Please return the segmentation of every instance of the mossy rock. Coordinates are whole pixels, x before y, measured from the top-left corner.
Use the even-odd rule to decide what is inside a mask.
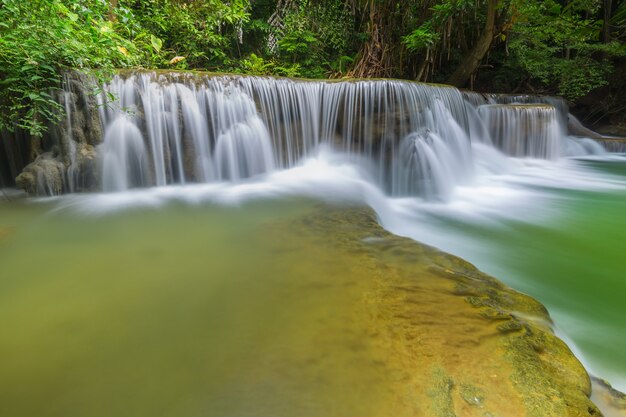
[[[53,156],[52,152],[41,154],[35,161],[26,166],[22,172],[16,178],[16,185],[31,195],[54,195],[62,193],[64,189],[65,164]]]
[[[362,268],[363,279],[375,279],[375,292],[365,296],[373,309],[378,334],[383,338],[388,354],[388,366],[401,376],[397,390],[405,392],[409,386],[414,407],[410,410],[394,410],[394,414],[453,417],[458,416],[526,416],[530,417],[571,416],[601,416],[601,412],[590,399],[591,383],[587,372],[565,343],[553,334],[551,320],[545,307],[534,299],[510,288],[461,259],[408,239],[393,235],[382,229],[371,210],[358,208],[325,208],[299,220],[291,228],[310,233],[338,254],[350,253],[356,268]]]

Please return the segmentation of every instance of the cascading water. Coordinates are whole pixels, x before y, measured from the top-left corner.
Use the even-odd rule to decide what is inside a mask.
[[[144,74],[124,79],[117,77],[106,88],[106,92],[117,98],[101,116],[107,133],[101,150],[102,166],[102,179],[105,190],[111,190],[106,184],[118,187],[159,186],[176,183],[195,182],[209,182],[217,180],[237,180],[273,170],[274,163],[270,138],[265,126],[258,116],[254,102],[239,88],[214,81],[198,86],[190,82],[168,82],[162,79],[156,80],[150,75]],[[146,153],[146,159],[134,157],[141,166],[121,170],[109,160],[110,152],[115,160],[122,161],[121,154]],[[133,143],[124,151],[119,142],[120,126],[128,126]],[[142,173],[131,180],[123,181],[118,177],[124,173]],[[145,149],[139,148],[139,142],[145,143]],[[104,94],[101,99],[103,103],[108,103]]]
[[[98,213],[129,206],[157,206],[168,201],[235,203],[251,199],[284,195],[308,196],[333,202],[346,201],[369,205],[376,211],[383,226],[392,231],[459,254],[505,280],[511,272],[498,270],[485,260],[495,251],[475,243],[467,234],[492,235],[503,225],[508,231],[522,223],[540,227],[544,218],[567,206],[576,211],[572,196],[588,189],[624,195],[624,181],[595,173],[583,166],[598,161],[557,160],[560,156],[597,154],[605,151],[593,140],[567,138],[560,106],[524,96],[517,102],[509,96],[499,105],[494,98],[451,88],[396,81],[314,82],[252,77],[137,74],[116,77],[94,100],[93,117],[88,117],[84,106],[67,103],[87,95],[67,90],[63,94],[68,111],[64,146],[56,146],[54,160],[39,157],[25,173],[41,185],[32,192],[56,193],[82,190],[87,169],[97,171],[94,187],[106,191],[138,190],[113,194],[72,195],[54,201],[58,207]],[[614,373],[617,380],[626,372],[623,366]],[[57,183],[56,170],[66,183],[62,186]],[[456,235],[442,226],[458,226]],[[2,175],[15,171],[0,165]],[[618,324],[612,334],[624,334]],[[99,165],[87,163],[92,154]],[[513,244],[515,251],[524,249]]]
[[[626,141],[622,139],[623,140],[616,140],[607,139],[600,141],[600,142],[606,151],[616,153],[626,153]]]
[[[570,137],[565,141],[561,143],[561,155],[573,156],[577,156],[600,155],[606,153],[607,148],[597,141],[589,138],[574,138]]]
[[[108,128],[101,148],[103,177],[102,184],[104,191],[122,191],[135,186],[145,184],[149,175],[146,150],[141,133],[131,120],[123,116],[116,118]]]
[[[438,196],[445,197],[450,193],[451,189],[450,185],[458,181],[458,173],[450,162],[456,158],[440,136],[427,130],[422,133],[411,134],[403,139],[398,152],[399,156],[394,167],[394,178],[396,179],[393,190],[395,195],[421,195],[427,198],[433,198]]]
[[[153,74],[138,74],[126,78],[116,77],[104,90],[118,99],[100,114],[107,133],[100,157],[106,161],[109,151],[119,156],[120,143],[108,146],[107,141],[118,141],[119,133],[109,134],[120,118],[133,125],[131,137],[143,136],[149,163],[137,158],[144,166],[120,171],[114,164],[103,164],[102,184],[125,186],[157,186],[174,183],[192,182],[237,181],[279,168],[293,167],[320,145],[325,144],[359,158],[368,160],[380,185],[395,195],[420,193],[426,196],[443,196],[457,183],[471,176],[470,132],[466,107],[458,90],[450,87],[439,87],[396,81],[365,81],[342,83],[307,82],[253,77],[216,77],[197,79],[185,77],[158,77]],[[144,172],[125,182],[117,178],[125,172]],[[415,157],[404,154],[413,145],[411,152]],[[103,94],[100,101],[105,105],[107,96]]]
[[[488,94],[483,95],[488,103],[484,104],[501,104],[505,105],[512,104],[525,104],[530,105],[543,104],[547,106],[550,106],[556,109],[556,115],[563,126],[566,126],[569,113],[569,108],[566,100],[560,97],[520,94]]]
[[[505,153],[510,156],[521,157],[527,156],[548,159],[554,159],[561,155],[561,142],[565,135],[559,122],[557,110],[553,106],[540,105],[508,104],[506,105],[484,105],[479,107],[478,111],[484,120],[494,144]]]
[[[99,189],[111,191],[176,184],[240,181],[278,169],[292,168],[311,156],[323,145],[347,154],[366,169],[377,185],[393,196],[417,195],[431,199],[445,198],[458,185],[471,181],[475,171],[477,149],[494,155],[494,148],[511,156],[555,159],[561,156],[578,156],[605,152],[592,140],[567,137],[567,105],[562,99],[527,96],[482,95],[453,88],[393,80],[321,82],[255,77],[137,73],[116,76],[94,100],[76,86],[86,81],[66,79],[67,88],[60,97],[66,110],[65,130],[61,136],[60,157],[52,155],[38,165],[56,157],[55,165],[64,164],[66,172],[62,179],[52,175],[24,176],[20,183],[30,191],[55,193]],[[55,184],[38,184],[51,178]],[[93,161],[99,161],[97,173]],[[30,171],[41,172],[35,165]]]
[[[65,109],[66,121],[66,129],[67,135],[66,142],[68,145],[68,149],[69,165],[67,169],[67,184],[70,192],[75,192],[77,188],[79,169],[77,162],[77,148],[76,143],[73,137],[71,123],[72,107],[71,92],[67,91],[63,91],[63,100]]]

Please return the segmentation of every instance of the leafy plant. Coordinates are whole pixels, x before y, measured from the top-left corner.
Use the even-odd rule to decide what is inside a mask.
[[[103,69],[134,65],[139,62],[137,50],[132,42],[115,32],[112,23],[102,18],[105,14],[99,1],[88,2],[84,1],[62,2],[58,0],[31,0],[27,2],[16,0],[0,0],[0,107],[0,129],[12,131],[16,128],[23,129],[35,136],[41,136],[46,129],[47,124],[59,120],[60,108],[53,96],[53,92],[60,87],[63,70],[96,68]]]
[[[437,33],[433,32],[431,26],[430,21],[412,31],[410,34],[403,37],[403,42],[407,49],[414,52],[419,51],[428,47],[431,47],[440,37]]]
[[[554,0],[547,0],[543,2],[520,2],[518,10],[519,18],[511,30],[508,47],[510,55],[508,66],[523,70],[529,79],[550,92],[554,92],[573,100],[585,95],[590,91],[606,84],[608,75],[612,70],[612,64],[606,57],[623,55],[623,50],[618,43],[601,44],[599,37],[603,22],[592,17],[599,9],[599,4],[595,2],[572,1],[565,6]]]
[[[260,57],[255,54],[251,54],[248,58],[241,60],[241,68],[245,73],[253,75],[271,75],[273,71],[274,65],[272,62],[267,62],[264,58]]]

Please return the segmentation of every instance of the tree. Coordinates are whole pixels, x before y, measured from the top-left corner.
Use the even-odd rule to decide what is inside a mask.
[[[112,23],[105,19],[106,12],[105,5],[98,1],[22,0],[0,0],[0,130],[24,129],[34,136],[42,136],[49,122],[57,121],[62,111],[53,96],[53,91],[61,86],[63,70],[71,69],[110,69],[140,64],[140,54],[132,42],[115,31]]]
[[[586,1],[582,0],[566,1],[546,0],[542,2],[528,2],[520,1],[516,4],[517,20],[508,33],[508,55],[502,66],[506,74],[516,73],[522,76],[522,81],[540,91],[550,94],[560,94],[571,100],[581,97],[593,89],[605,85],[613,67],[610,59],[624,54],[623,46],[616,42],[607,42],[602,6],[606,6],[608,2],[600,0]]]
[[[484,58],[491,47],[496,31],[497,11],[500,1],[498,0],[487,0],[487,9],[485,23],[481,34],[472,48],[468,52],[457,66],[457,68],[447,81],[450,84],[459,87],[465,86],[469,80],[471,75],[476,72],[481,62]]]
[[[394,48],[393,29],[395,26],[395,21],[397,6],[396,1],[387,1],[373,0],[366,3],[365,12],[368,17],[367,32],[368,39],[363,44],[358,54],[358,60],[354,68],[350,73],[351,76],[359,78],[380,78],[392,76],[394,63]]]

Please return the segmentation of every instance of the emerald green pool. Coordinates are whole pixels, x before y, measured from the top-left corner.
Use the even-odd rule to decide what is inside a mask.
[[[523,220],[502,218],[495,222],[473,222],[447,216],[435,216],[432,220],[446,237],[447,242],[439,246],[467,259],[511,286],[536,298],[547,306],[562,337],[573,343],[573,349],[593,373],[608,380],[622,390],[626,389],[626,191],[622,188],[611,189],[577,190],[537,186],[537,191],[549,197],[548,201],[539,202]],[[581,165],[595,173],[617,181],[626,181],[626,161],[580,161]],[[525,220],[535,218],[542,219],[535,224]]]

